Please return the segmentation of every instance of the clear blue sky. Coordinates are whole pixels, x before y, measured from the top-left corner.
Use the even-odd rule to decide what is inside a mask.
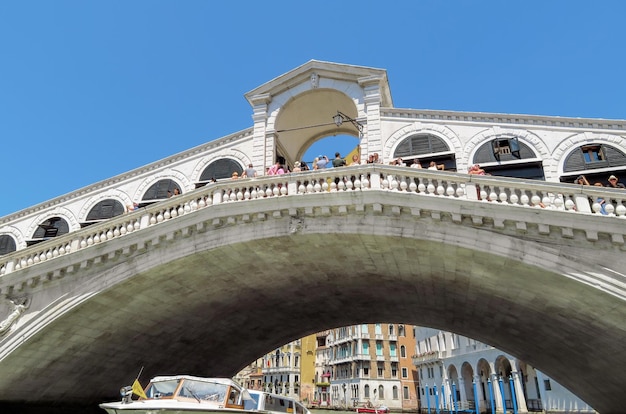
[[[395,107],[626,119],[624,1],[533,0],[515,1],[373,1],[369,0],[263,1],[203,1],[113,0],[101,1],[0,1],[0,139],[2,143],[0,217],[251,126],[251,109],[243,94],[312,59],[387,69]]]

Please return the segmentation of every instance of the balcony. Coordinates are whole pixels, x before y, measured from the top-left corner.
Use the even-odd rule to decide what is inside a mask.
[[[416,365],[424,363],[433,362],[441,360],[443,356],[442,352],[438,351],[428,351],[423,353],[412,356],[413,364]]]

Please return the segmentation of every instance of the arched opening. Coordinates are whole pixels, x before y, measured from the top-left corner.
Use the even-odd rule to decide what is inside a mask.
[[[579,175],[584,175],[588,182],[592,185],[596,183],[600,183],[604,186],[609,185],[608,178],[610,175],[614,175],[618,178],[618,182],[624,182],[626,179],[626,154],[620,150],[610,145],[598,143],[591,143],[582,145],[572,150],[566,157],[563,167],[563,174],[560,178],[560,182],[575,182]]]
[[[37,228],[33,234],[32,239],[27,241],[27,247],[43,241],[65,234],[69,233],[69,226],[66,220],[60,217],[52,217],[39,224]]]
[[[443,170],[456,171],[456,161],[454,151],[451,151],[447,143],[441,138],[431,134],[420,133],[409,137],[403,140],[396,148],[393,154],[393,160],[400,158],[406,166],[411,166],[416,163],[420,164],[422,168],[428,168],[433,162],[436,165],[443,165]]]
[[[531,147],[522,142],[516,136],[500,136],[482,144],[475,153],[472,160],[472,164],[479,164],[484,171],[491,175],[540,180],[545,180],[542,162]]]
[[[92,224],[105,220],[109,219],[122,214],[125,212],[125,207],[119,201],[111,199],[107,199],[97,203],[89,212],[84,222],[81,223],[81,227],[85,227]]]
[[[345,160],[347,166],[353,162],[352,157],[355,155],[360,156],[359,151],[359,139],[353,135],[333,135],[324,137],[316,141],[305,150],[303,158],[300,162],[306,163],[309,169],[313,169],[315,160],[320,158],[320,156],[326,156],[330,161],[325,168],[332,168],[332,161],[336,153],[339,153],[341,158]]]
[[[467,408],[473,411],[478,403],[478,402],[473,390],[474,371],[472,367],[468,362],[464,362],[461,368],[461,373],[463,381],[463,391],[465,395],[465,399],[469,405]]]
[[[497,358],[495,366],[495,370],[498,376],[498,386],[502,395],[507,409],[513,409],[513,403],[510,384],[509,383],[509,378],[512,372],[512,368],[509,360],[503,356]]]
[[[281,107],[275,122],[276,134],[275,146],[276,160],[282,157],[282,163],[291,169],[296,161],[306,161],[310,167],[313,160],[319,154],[308,154],[309,150],[315,143],[325,139],[345,135],[354,137],[359,135],[359,131],[355,123],[349,122],[344,122],[338,125],[333,118],[340,111],[349,119],[357,120],[358,114],[354,100],[344,93],[333,89],[317,88],[297,95],[292,98]],[[332,147],[323,149],[331,159],[336,151],[348,153],[349,149]]]
[[[240,177],[244,169],[238,161],[228,158],[223,158],[210,163],[203,171],[200,177],[200,181],[196,184],[196,188],[201,187],[211,182],[214,182],[221,179],[230,179],[233,173],[236,172]]]
[[[177,194],[181,194],[182,192],[180,186],[174,180],[168,179],[163,179],[150,186],[148,190],[144,194],[142,200],[139,204],[139,207],[143,207],[152,203],[164,200]]]
[[[9,235],[0,235],[0,255],[3,255],[16,251],[16,243],[13,237]]]

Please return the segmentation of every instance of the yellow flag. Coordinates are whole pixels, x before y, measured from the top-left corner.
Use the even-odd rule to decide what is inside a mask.
[[[142,398],[146,399],[148,398],[145,393],[142,386],[141,385],[138,380],[137,378],[132,385],[132,390],[135,395],[137,395]]]

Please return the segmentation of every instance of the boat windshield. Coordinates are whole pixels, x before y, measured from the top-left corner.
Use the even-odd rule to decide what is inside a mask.
[[[225,400],[226,394],[230,386],[223,384],[215,383],[185,379],[178,394],[179,396],[184,397],[193,398],[199,400],[222,402]],[[229,396],[229,404],[236,401],[230,401],[233,396]]]
[[[180,380],[166,380],[164,381],[152,382],[146,391],[147,398],[155,398],[172,397],[178,386]]]
[[[250,393],[250,399],[245,399],[244,402],[244,409],[247,410],[258,410],[259,408],[259,401],[260,395],[258,394],[254,394]]]

